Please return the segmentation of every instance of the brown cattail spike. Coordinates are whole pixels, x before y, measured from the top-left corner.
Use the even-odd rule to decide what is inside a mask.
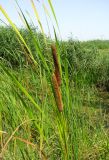
[[[54,63],[55,71],[54,75],[55,74],[59,87],[61,84],[61,77],[60,72],[58,59],[55,45],[51,45],[52,52]]]
[[[59,110],[61,113],[63,109],[63,105],[62,98],[61,91],[57,81],[57,79],[55,74],[53,74],[52,77],[53,86],[55,95],[55,99]]]

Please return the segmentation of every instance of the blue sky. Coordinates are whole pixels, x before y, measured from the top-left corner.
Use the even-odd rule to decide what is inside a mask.
[[[109,39],[109,0],[65,0],[67,1],[61,0],[52,0],[53,5],[56,13],[60,28],[62,37],[64,39],[66,39],[72,35],[72,37],[81,40],[103,39]],[[0,0],[0,3],[9,15],[15,24],[22,27],[22,23],[19,17],[15,7],[15,3],[14,0]],[[36,26],[38,25],[38,24],[35,18],[30,2],[30,0],[18,0],[19,3],[21,7],[24,11],[27,10],[30,14]],[[41,3],[37,2],[37,0],[34,0],[35,3],[38,10],[39,14],[40,17],[45,30],[45,33],[48,34],[48,30],[45,18],[45,16]],[[49,7],[47,1],[48,0],[42,0],[44,1],[48,9]],[[0,12],[0,19],[1,19],[5,20],[2,14]],[[52,30],[51,30],[51,35],[52,33],[53,35]],[[51,24],[50,27],[51,28]]]

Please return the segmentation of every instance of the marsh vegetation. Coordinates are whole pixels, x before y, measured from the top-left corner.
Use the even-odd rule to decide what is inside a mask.
[[[0,26],[0,153],[1,159],[8,160],[35,160],[39,159],[48,160],[109,160],[109,83],[109,41],[101,41],[101,40],[82,42],[76,41],[71,38],[67,41],[59,40],[54,28],[55,40],[52,39],[44,34],[28,23],[23,13],[21,12],[22,17],[26,24],[26,28],[17,28],[12,22],[6,14],[2,6],[0,9],[9,22],[11,26]],[[52,54],[53,46],[51,50],[51,45],[55,45],[58,63],[58,67],[56,68],[57,63],[54,62]],[[57,21],[51,1],[48,2],[51,7],[52,12],[57,25]],[[58,102],[58,99],[61,93],[61,102]],[[57,96],[56,89],[60,89]],[[57,75],[58,78],[54,77],[54,80],[52,75]],[[59,77],[62,80],[57,83]],[[57,86],[53,87],[53,82]],[[58,107],[62,104],[61,108]]]

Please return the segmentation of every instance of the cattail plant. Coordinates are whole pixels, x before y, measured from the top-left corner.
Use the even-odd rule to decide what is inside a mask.
[[[54,63],[55,70],[52,76],[52,81],[55,95],[55,99],[59,110],[61,113],[63,109],[63,105],[61,91],[60,87],[61,83],[61,77],[59,67],[58,56],[57,58],[56,47],[53,45],[51,46],[52,52]]]

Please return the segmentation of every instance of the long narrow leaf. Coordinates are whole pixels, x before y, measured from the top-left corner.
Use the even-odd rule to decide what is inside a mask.
[[[62,76],[62,72],[61,61],[60,55],[61,55],[59,46],[59,42],[57,36],[54,26],[53,26],[55,38],[56,44],[56,46],[58,53],[59,64],[61,76]]]
[[[59,31],[60,34],[60,31],[58,23],[54,9],[52,4],[51,0],[48,0],[49,5],[50,7],[55,20],[57,27]]]
[[[26,26],[30,33],[35,47],[39,57],[40,57],[43,63],[43,65],[49,72],[49,69],[44,57],[42,54],[40,45],[38,40],[36,36],[35,38],[33,31],[32,31],[30,26],[26,18],[19,5],[16,0],[16,3],[21,13],[22,18],[25,23]]]
[[[40,19],[38,12],[36,8],[33,0],[30,0],[32,5],[32,7],[34,11],[36,17],[40,27],[44,38],[45,43],[46,45],[46,40],[43,27],[41,22]]]

